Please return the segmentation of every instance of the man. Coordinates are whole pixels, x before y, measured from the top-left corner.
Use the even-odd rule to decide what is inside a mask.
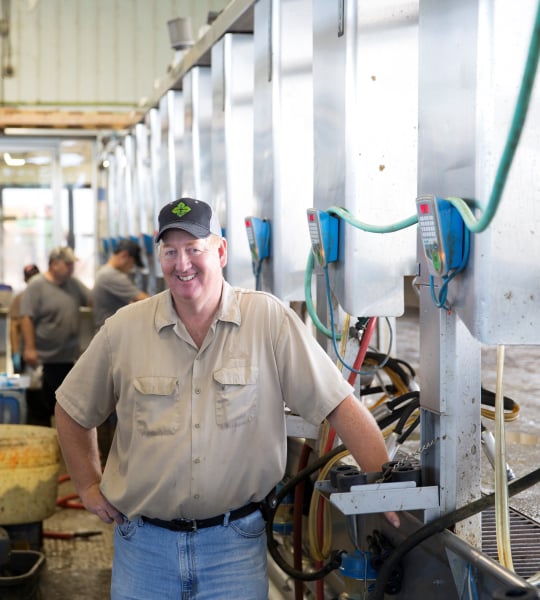
[[[15,373],[22,373],[25,366],[22,359],[22,346],[21,321],[20,310],[22,298],[24,291],[20,291],[13,299],[10,305],[9,313],[10,325],[10,343],[13,369]],[[29,264],[24,267],[23,272],[23,276],[25,284],[35,275],[40,272],[39,267],[34,264]]]
[[[132,598],[213,598],[241,600],[267,600],[266,541],[259,504],[282,478],[287,460],[284,404],[314,424],[327,418],[364,469],[377,472],[388,457],[381,432],[368,411],[351,395],[353,390],[295,313],[270,294],[234,288],[224,281],[222,271],[227,261],[227,245],[212,207],[203,202],[185,197],[162,208],[159,215],[159,260],[168,289],[146,301],[125,307],[108,319],[57,393],[56,423],[66,463],[84,505],[107,523],[116,522],[111,594],[113,600]],[[118,414],[117,432],[102,476],[94,430],[114,408]],[[398,516],[391,512],[387,517],[398,525]]]
[[[95,329],[97,331],[108,317],[112,315],[120,308],[130,303],[142,300],[149,297],[147,293],[139,289],[133,282],[129,275],[135,268],[143,268],[143,263],[141,257],[141,249],[138,243],[130,239],[122,239],[118,243],[108,262],[99,268],[96,275],[93,291],[93,309]],[[98,442],[102,464],[106,460],[112,441],[116,424],[116,416],[114,412],[98,429]]]
[[[57,247],[50,252],[48,270],[42,274],[35,275],[28,283],[21,302],[21,328],[23,339],[23,358],[26,364],[34,368],[41,364],[43,368],[42,383],[39,405],[28,406],[29,422],[40,425],[49,426],[51,417],[54,413],[55,391],[80,355],[80,307],[90,305],[91,291],[80,281],[73,276],[75,259],[74,251],[69,247]]]
[[[119,241],[116,248],[106,264],[97,271],[93,292],[93,305],[94,319],[96,330],[100,328],[106,319],[124,305],[147,298],[148,294],[137,287],[130,278],[129,275],[135,267],[143,268],[143,263],[141,257],[141,249],[138,243],[130,239],[124,239]]]

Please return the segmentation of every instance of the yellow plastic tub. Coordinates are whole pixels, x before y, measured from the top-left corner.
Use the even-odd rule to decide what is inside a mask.
[[[0,424],[0,525],[13,525],[43,521],[55,512],[58,489],[58,476],[60,456],[56,430],[52,428],[33,426]]]

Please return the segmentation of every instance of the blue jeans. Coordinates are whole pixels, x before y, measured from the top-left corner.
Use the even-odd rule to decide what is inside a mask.
[[[126,519],[122,525],[115,526],[111,600],[267,600],[268,590],[265,524],[259,510],[244,517],[218,526],[200,529],[195,532],[175,532],[146,523],[139,519],[132,521]]]

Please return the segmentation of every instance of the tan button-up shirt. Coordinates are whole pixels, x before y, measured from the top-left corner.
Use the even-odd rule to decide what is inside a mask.
[[[104,324],[57,392],[58,403],[82,426],[92,428],[102,423],[113,410],[117,411],[118,425],[102,480],[102,491],[109,501],[131,519],[141,515],[162,519],[185,518],[208,518],[261,499],[282,479],[286,462],[286,439],[284,404],[313,424],[318,424],[353,390],[296,314],[271,295],[232,287],[224,281],[221,306],[202,346],[197,348],[173,308],[169,290],[121,309]]]

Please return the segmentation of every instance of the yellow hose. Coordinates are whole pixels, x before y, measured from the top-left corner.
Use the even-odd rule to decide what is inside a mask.
[[[510,411],[505,412],[503,407],[504,417],[504,422],[510,422],[515,420],[518,418],[520,411],[520,407],[518,403],[514,403],[514,405]],[[482,407],[481,412],[482,417],[489,418],[487,419],[495,420],[496,411],[493,409]]]
[[[495,503],[496,537],[499,561],[503,566],[510,570],[514,571],[511,551],[509,517],[508,490],[505,430],[503,382],[504,352],[504,345],[498,345],[497,350],[497,362],[495,408]]]
[[[332,549],[332,524],[329,501],[316,490],[312,494],[308,516],[308,540],[311,557],[315,560],[321,561],[327,559]],[[396,388],[396,397],[410,391],[398,374],[385,365],[381,370],[387,375]],[[346,450],[329,461],[320,471],[316,481],[325,481],[332,467],[350,453]],[[320,427],[317,445],[320,455],[326,446],[330,430],[329,422],[325,420]],[[346,351],[350,321],[350,314],[345,314],[340,344],[340,352],[343,357]],[[323,500],[323,526],[322,539],[318,534],[318,526],[319,500],[322,496]],[[384,392],[374,405],[367,407],[371,410],[388,400],[388,395]],[[377,366],[377,361],[370,359],[366,359],[363,364]],[[414,415],[410,416],[408,423],[414,421]],[[337,360],[337,367],[342,368],[341,362]],[[383,436],[388,434],[389,428],[383,432]]]
[[[308,521],[308,536],[310,553],[314,560],[325,560],[330,554],[332,547],[332,524],[330,516],[330,510],[329,501],[315,489],[311,497]],[[349,454],[349,451],[345,450],[331,459],[321,470],[316,480],[324,481],[328,478],[328,474],[333,466]],[[318,504],[321,497],[324,499],[323,508],[323,519],[324,525],[322,541],[322,546],[319,540],[317,528]]]

